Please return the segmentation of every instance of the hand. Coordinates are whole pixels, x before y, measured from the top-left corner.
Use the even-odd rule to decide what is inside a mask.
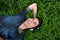
[[[21,24],[19,28],[22,30],[29,28],[33,28],[37,26],[38,24],[39,26],[39,20],[36,18],[28,18],[22,25]]]
[[[27,28],[31,28],[35,27],[39,24],[39,20],[36,18],[30,18],[26,20],[25,25],[27,25]]]

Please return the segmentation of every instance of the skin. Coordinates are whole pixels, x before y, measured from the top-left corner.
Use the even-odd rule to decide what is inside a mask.
[[[4,40],[1,36],[0,39],[0,40]]]
[[[29,18],[21,25],[20,25],[19,29],[22,30],[29,28],[33,28],[37,26],[39,23],[38,19],[36,18]]]
[[[38,24],[39,26],[39,22],[37,18],[36,19],[37,9],[37,5],[38,4],[34,3],[28,6],[33,12],[33,14],[34,18],[28,18],[24,23],[19,26],[18,30],[24,30],[28,28],[33,28],[37,26]],[[0,40],[4,40],[1,36],[0,39]]]
[[[29,6],[28,7],[33,11],[34,17],[35,18],[28,18],[24,23],[19,26],[19,30],[24,30],[29,28],[33,28],[37,26],[39,24],[39,20],[36,18],[37,10],[37,5],[38,4],[34,3]]]
[[[33,14],[34,18],[36,18],[37,12],[37,5],[38,4],[34,3],[29,6],[28,7],[32,10],[34,15]]]

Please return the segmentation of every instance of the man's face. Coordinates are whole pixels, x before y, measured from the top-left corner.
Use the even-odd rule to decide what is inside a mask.
[[[27,21],[23,23],[29,28],[32,28],[37,26],[38,24],[39,26],[39,20],[36,18],[29,18],[26,20]]]

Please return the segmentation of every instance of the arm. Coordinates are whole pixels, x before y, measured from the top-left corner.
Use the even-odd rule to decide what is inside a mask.
[[[19,30],[24,30],[24,29],[27,29],[29,27],[29,28],[32,28],[33,26],[35,27],[35,25],[38,25],[39,22],[38,22],[38,19],[36,18],[36,15],[37,15],[37,4],[36,3],[34,3],[28,6],[27,10],[32,10],[33,11],[33,16],[34,16],[34,18],[30,18],[28,19],[22,24],[19,26]],[[34,21],[35,20],[35,22],[36,24],[34,25],[32,24],[32,21]],[[29,25],[28,23],[31,23],[30,26]],[[33,19],[35,19],[33,20]],[[30,21],[30,22],[29,22]],[[26,24],[26,25],[25,25]],[[28,25],[28,26],[27,26]]]
[[[37,12],[37,5],[38,4],[34,3],[29,6],[27,7],[33,11],[33,15],[35,19],[36,18]]]

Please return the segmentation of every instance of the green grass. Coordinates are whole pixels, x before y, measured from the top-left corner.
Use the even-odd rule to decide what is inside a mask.
[[[27,30],[23,40],[60,40],[60,0],[17,0],[19,1],[15,0],[10,1],[0,0],[0,16],[4,16],[5,14],[5,16],[10,15],[15,15],[22,11],[24,8],[25,7],[32,3],[36,2],[38,5],[38,13],[37,17],[42,18],[43,19],[43,23],[40,27],[40,30],[36,32],[37,31],[33,32],[32,32],[28,30]],[[31,17],[33,13],[30,11],[31,12],[27,12],[26,18],[27,18]]]

